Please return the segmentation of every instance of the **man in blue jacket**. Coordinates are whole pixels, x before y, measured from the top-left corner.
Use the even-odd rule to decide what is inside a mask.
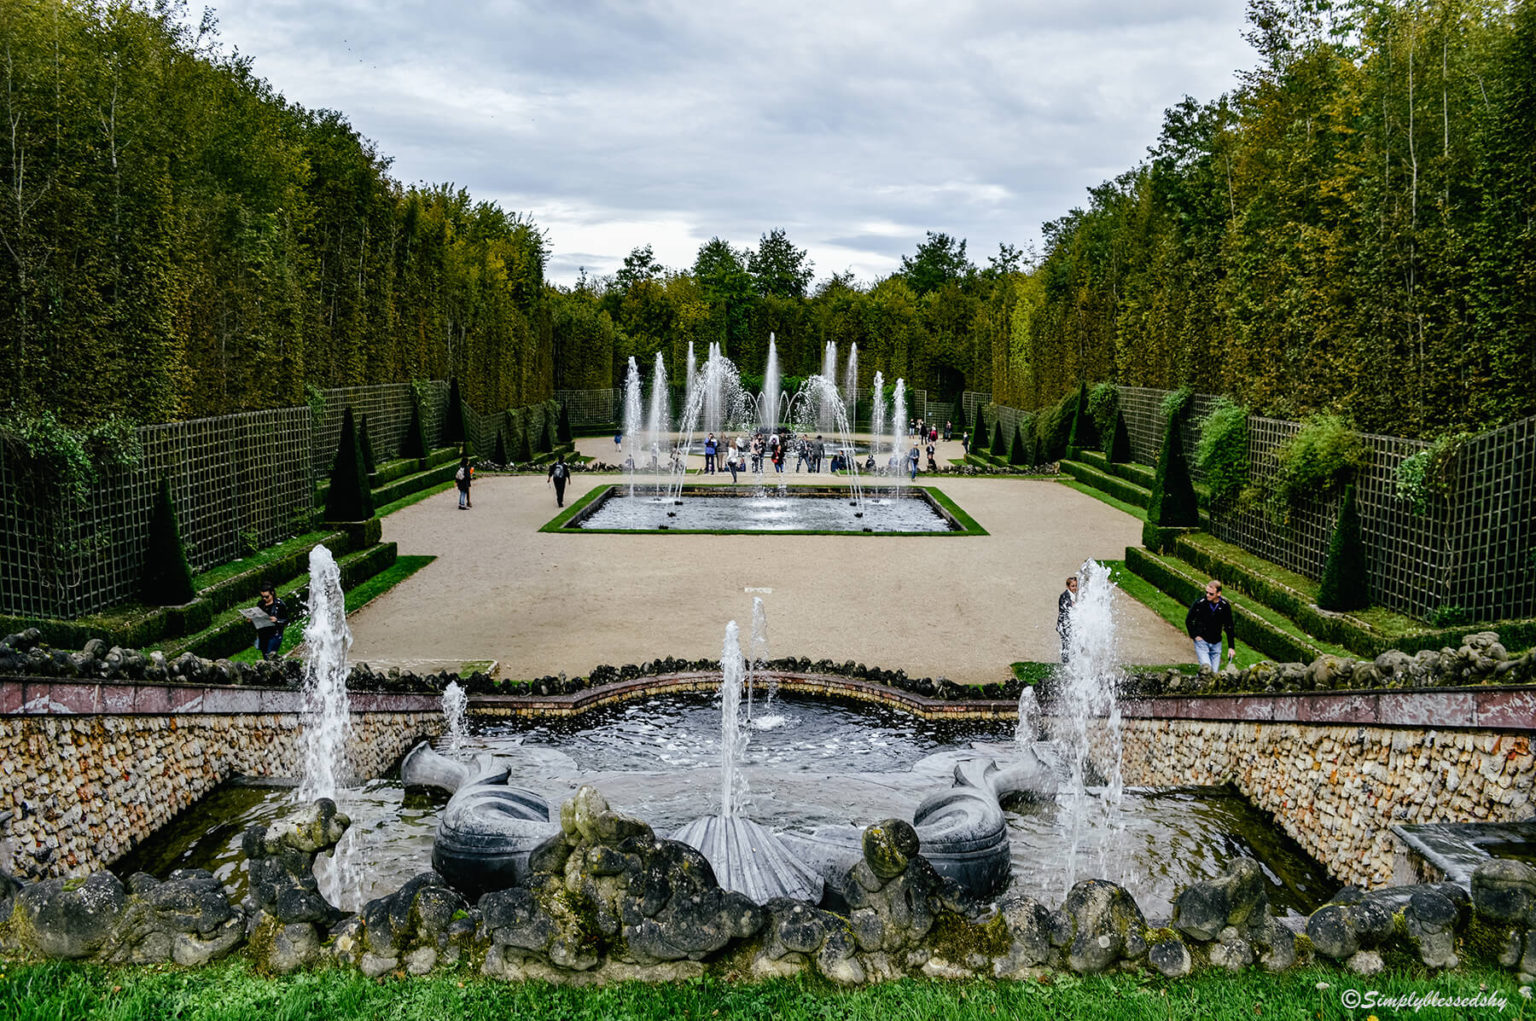
[[[1222,637],[1225,632],[1228,662],[1235,657],[1235,641],[1234,622],[1231,604],[1221,596],[1222,583],[1212,579],[1206,586],[1204,595],[1191,606],[1186,618],[1186,630],[1194,642],[1197,664],[1218,672],[1222,665]]]

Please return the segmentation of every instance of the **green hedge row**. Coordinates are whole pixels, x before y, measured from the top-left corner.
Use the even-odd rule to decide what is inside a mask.
[[[456,464],[460,456],[457,447],[436,448],[425,458],[405,458],[389,462],[369,477],[376,505],[381,506],[391,500],[379,500],[379,493],[388,485],[448,463]],[[316,507],[321,509],[325,506],[330,484],[328,479],[321,479],[316,486]]]
[[[376,505],[382,507],[402,498],[432,487],[440,483],[454,480],[457,470],[457,461],[450,460],[425,471],[410,475],[375,490],[374,499]]]
[[[180,641],[164,646],[163,651],[168,660],[187,652],[209,659],[224,658],[253,644],[254,629],[244,617],[236,616],[208,626]],[[376,544],[338,559],[343,590],[350,589],[387,569],[393,565],[398,556],[397,543],[391,542]],[[278,586],[279,595],[286,600],[291,600],[302,586],[295,577]]]
[[[1150,500],[1150,491],[1120,477],[1107,474],[1079,461],[1064,460],[1059,463],[1061,471],[1083,483],[1127,503],[1133,504],[1145,510]]]
[[[1086,464],[1101,472],[1119,477],[1150,491],[1155,479],[1155,472],[1153,468],[1132,462],[1111,462],[1100,452],[1086,449],[1080,451],[1076,460]]]
[[[1347,615],[1326,613],[1318,608],[1309,595],[1185,539],[1181,538],[1172,544],[1173,554],[1212,576],[1234,585],[1296,623],[1298,627],[1326,642],[1343,647],[1364,658],[1373,658],[1390,648],[1412,653],[1422,650],[1459,646],[1462,636],[1475,631],[1490,630],[1498,632],[1505,647],[1512,650],[1536,646],[1536,621],[1511,621],[1418,631],[1394,637],[1382,634],[1363,622]]]
[[[1233,602],[1235,629],[1238,642],[1256,649],[1277,662],[1310,662],[1323,653],[1323,649],[1292,636],[1248,610],[1239,602]],[[1138,547],[1127,547],[1126,554],[1126,567],[1187,607],[1203,595],[1206,578],[1194,576],[1183,571],[1176,562],[1172,563]]]

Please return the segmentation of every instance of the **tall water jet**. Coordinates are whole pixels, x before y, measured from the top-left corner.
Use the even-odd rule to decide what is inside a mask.
[[[851,345],[845,369],[843,389],[843,396],[844,410],[850,424],[856,423],[856,395],[858,374],[857,365],[858,348],[856,343]]]
[[[721,721],[721,817],[728,819],[735,817],[738,808],[745,800],[745,777],[739,772],[739,761],[745,750],[747,739],[740,726],[740,704],[745,672],[745,665],[739,642],[739,628],[734,620],[727,623],[722,649]]]
[[[655,356],[650,395],[649,409],[646,425],[645,452],[648,464],[654,468],[660,468],[664,442],[670,432],[670,398],[663,354],[659,350]]]
[[[893,391],[890,430],[890,447],[892,462],[895,469],[893,484],[898,491],[905,485],[906,475],[906,456],[908,451],[904,448],[903,439],[906,433],[907,413],[904,378],[897,378]]]
[[[1070,779],[1061,797],[1061,823],[1070,841],[1062,889],[1071,890],[1079,867],[1078,858],[1088,835],[1097,837],[1097,862],[1093,875],[1117,880],[1119,866],[1107,859],[1115,831],[1120,827],[1119,809],[1123,797],[1121,720],[1117,694],[1121,674],[1114,601],[1116,587],[1106,566],[1088,560],[1079,573],[1079,593],[1070,615],[1066,661],[1060,668],[1062,682],[1054,722],[1055,737],[1065,759]],[[1095,792],[1088,787],[1096,773],[1104,786]],[[1095,751],[1102,768],[1094,766]]]
[[[697,366],[694,343],[691,339],[688,343],[685,367],[684,386],[683,409],[689,407],[692,402],[695,388],[698,384],[697,371]]]
[[[774,333],[770,332],[766,365],[763,380],[763,389],[759,401],[760,425],[765,432],[772,432],[777,428],[781,386],[779,364]]]
[[[835,423],[832,397],[836,396],[835,384],[829,391],[823,393],[817,411],[817,427],[824,432],[830,431]],[[837,351],[835,342],[828,341],[825,346],[821,375],[830,382],[836,381]]]
[[[886,406],[884,398],[884,381],[882,371],[876,370],[872,381],[871,430],[872,438],[870,455],[877,461],[882,461],[886,454],[883,448],[885,442],[886,422]],[[882,463],[877,466],[882,471],[886,466]]]
[[[302,691],[304,770],[297,795],[302,803],[321,798],[335,799],[347,776],[345,753],[351,727],[346,681],[348,671],[347,654],[353,640],[348,627],[338,565],[327,547],[318,544],[310,553],[309,619],[303,631],[308,657]]]
[[[723,357],[718,343],[711,343],[708,350],[702,383],[703,398],[702,405],[702,429],[706,434],[711,433],[718,435],[722,432],[724,418],[724,385],[723,374],[720,370]],[[692,401],[684,407],[692,408]]]
[[[462,747],[465,737],[465,726],[468,697],[464,689],[455,681],[450,681],[444,689],[441,701],[445,720],[446,744],[446,751],[451,754],[457,752]]]
[[[628,360],[623,413],[624,447],[630,496],[634,496],[634,473],[640,459],[639,450],[643,425],[640,375],[635,358],[631,356]]]

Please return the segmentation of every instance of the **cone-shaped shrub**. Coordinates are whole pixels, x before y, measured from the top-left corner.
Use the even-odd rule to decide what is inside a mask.
[[[989,452],[993,457],[1006,458],[1009,451],[1009,443],[1003,427],[1001,416],[999,414],[993,422],[989,445]]]
[[[179,534],[179,526],[167,479],[162,479],[156,494],[150,525],[144,570],[141,579],[141,595],[146,604],[159,606],[174,606],[191,602],[195,596],[192,575]]]
[[[985,410],[979,407],[976,416],[975,427],[971,434],[970,453],[983,453],[990,437],[988,429]]]
[[[1072,416],[1067,445],[1069,451],[1075,455],[1078,450],[1099,447],[1099,440],[1096,427],[1088,408],[1088,392],[1085,380],[1081,383],[1073,403]]]
[[[1195,527],[1199,525],[1198,506],[1179,434],[1182,410],[1167,415],[1164,436],[1147,512],[1147,523],[1159,527]]]
[[[352,409],[348,408],[344,415],[340,437],[330,477],[330,487],[326,501],[325,521],[361,521],[374,517],[374,510],[371,489],[365,469]]]
[[[1022,467],[1034,465],[1034,453],[1030,433],[1025,419],[1021,417],[1015,428],[1012,447],[1008,461],[1011,466]]]
[[[1042,462],[1058,461],[1067,455],[1067,448],[1073,421],[1072,417],[1077,401],[1077,393],[1068,393],[1056,406],[1039,414],[1040,423],[1037,432],[1039,443],[1038,456]]]
[[[1112,438],[1105,452],[1110,463],[1126,463],[1132,459],[1132,453],[1130,440],[1123,412],[1117,410]]]
[[[572,442],[572,434],[568,410],[568,406],[565,402],[561,402],[559,408],[559,414],[557,432],[557,438],[560,444],[567,444]]]
[[[965,410],[963,394],[961,398],[955,402],[954,418],[952,424],[952,430],[955,432],[963,432],[967,427],[967,418]]]
[[[542,441],[540,446],[541,452],[553,452],[558,445],[555,408],[546,405],[543,411],[543,418]]]
[[[370,475],[377,470],[377,463],[371,441],[367,415],[362,415],[359,434],[359,444],[366,471]]]
[[[457,379],[451,379],[450,388],[444,426],[444,441],[449,444],[459,444],[466,438],[465,421],[465,412]]]
[[[507,454],[507,445],[505,439],[505,428],[498,428],[496,438],[493,461],[498,465],[505,465],[508,463]]]
[[[401,441],[399,453],[402,458],[411,458],[420,459],[427,456],[427,449],[419,406],[413,400],[410,418]]]
[[[1368,605],[1368,578],[1366,556],[1356,502],[1355,485],[1351,482],[1345,490],[1320,585],[1317,606],[1322,609],[1336,611],[1362,609]]]
[[[514,445],[514,455],[518,463],[526,465],[534,460],[534,454],[530,424],[526,415],[522,415],[518,424]]]

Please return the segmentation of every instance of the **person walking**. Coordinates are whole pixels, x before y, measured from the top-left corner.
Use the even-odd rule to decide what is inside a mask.
[[[919,447],[914,443],[907,456],[908,468],[910,480],[914,482],[919,469],[920,455]]]
[[[264,660],[276,659],[281,648],[284,630],[289,618],[289,612],[284,602],[275,596],[275,588],[271,582],[263,581],[259,587],[258,593],[259,597],[255,609],[266,614],[268,624],[257,628],[255,645],[257,650]]]
[[[952,441],[952,421],[946,420],[943,433],[943,437],[946,442]]]
[[[1058,599],[1058,614],[1056,628],[1061,640],[1060,661],[1065,664],[1069,661],[1069,655],[1071,631],[1071,615],[1076,603],[1079,582],[1076,576],[1068,576],[1065,582],[1065,589]]]
[[[725,463],[732,476],[733,486],[738,480],[738,472],[742,456],[742,452],[739,444],[729,444],[726,446]]]
[[[470,490],[472,471],[467,457],[463,457],[455,476],[455,483],[459,493],[458,504],[458,509],[469,509]]]
[[[716,471],[716,460],[718,448],[717,442],[713,433],[709,433],[704,445],[705,455],[705,459],[704,474],[714,474]]]
[[[962,445],[963,457],[969,457],[969,434],[967,430],[966,432],[963,432],[961,441]]]
[[[555,463],[550,466],[547,476],[547,485],[553,483],[557,500],[557,507],[563,507],[563,499],[566,485],[570,475],[570,470],[564,459],[564,455],[560,453]]]
[[[812,473],[818,474],[821,472],[822,464],[825,453],[825,445],[821,434],[817,434],[812,450],[811,461],[811,469]]]
[[[1226,640],[1228,662],[1235,658],[1236,646],[1233,614],[1231,605],[1222,595],[1222,582],[1212,579],[1206,585],[1204,594],[1193,603],[1186,617],[1186,630],[1193,642],[1198,666],[1218,672],[1222,667],[1223,632]]]

